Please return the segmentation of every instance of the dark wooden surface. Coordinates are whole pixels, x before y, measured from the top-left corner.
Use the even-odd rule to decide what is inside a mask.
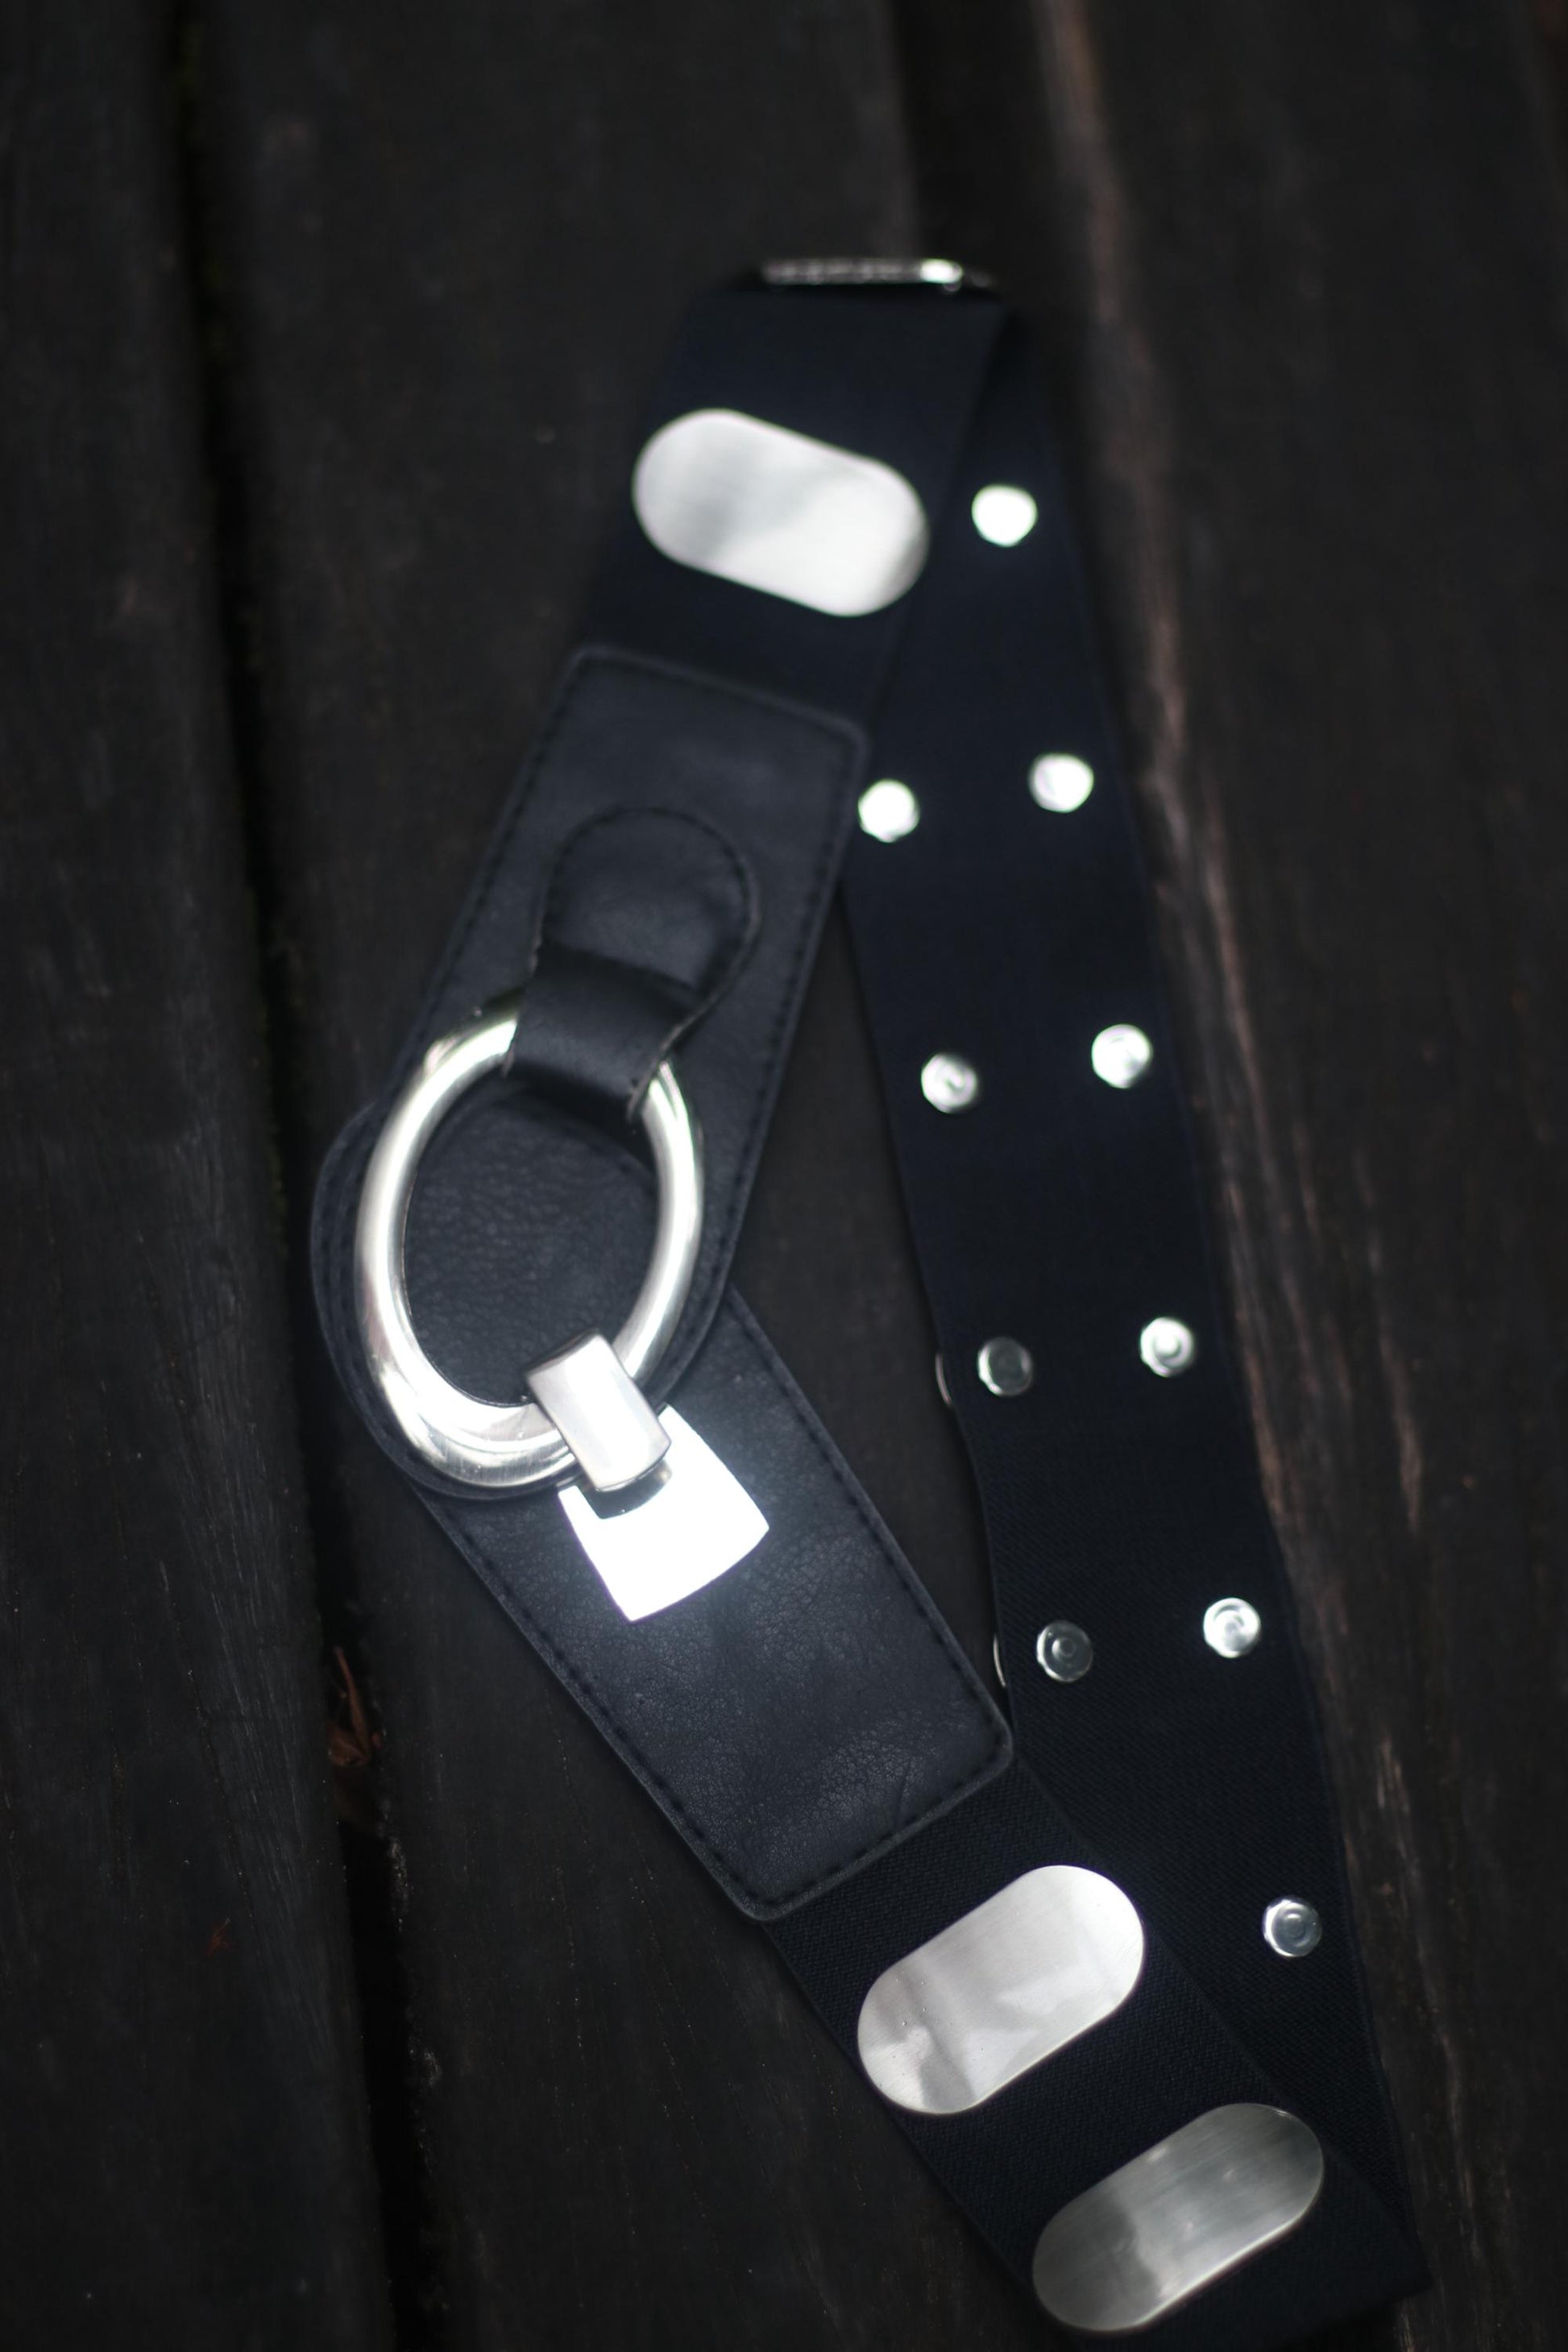
[[[1568,467],[1563,189],[1524,17],[1502,7],[1127,8],[1043,7],[1035,98],[1053,126],[1051,166],[1018,140],[964,150],[960,121],[979,96],[938,0],[921,0],[911,29],[930,210],[945,235],[972,237],[1046,303],[1115,643],[1268,1493],[1293,1571],[1324,1709],[1380,2026],[1439,2292],[1403,2315],[1396,2342],[1424,2347],[1558,2347],[1568,2325],[1568,2250],[1553,2219],[1568,2173],[1568,2051],[1557,1990],[1567,1934],[1563,1408],[1568,966]]]
[[[498,803],[565,654],[655,368],[691,293],[769,251],[908,250],[915,236],[889,44],[870,11],[837,5],[749,15],[683,5],[448,11],[388,42],[375,10],[340,15],[327,38],[310,8],[215,8],[207,33],[209,145],[241,467],[249,496],[263,712],[257,787],[268,838],[279,960],[290,985],[296,1200],[344,1113],[372,1089],[413,1011]],[[1030,2315],[831,2050],[763,1943],[726,1906],[342,1411],[323,1378],[312,1409],[330,1541],[384,1729],[387,1821],[399,1854],[426,2243],[418,2280],[433,2340],[456,2345],[771,2346],[1038,2340]],[[927,1338],[900,1372],[934,1421]]]
[[[318,1657],[274,1220],[258,979],[219,656],[166,26],[152,11],[85,0],[5,9],[0,141],[3,533],[0,537],[0,992],[7,1013],[0,1126],[0,1279],[6,1354],[0,1415],[0,2340],[18,2352],[279,2347],[370,2352],[389,2336],[323,1739]]]
[[[323,1146],[374,1088],[573,636],[639,411],[681,308],[703,286],[765,253],[952,249],[998,270],[1039,327],[1108,625],[1270,1500],[1301,1595],[1386,2053],[1438,2284],[1400,2315],[1338,2332],[1332,2352],[1548,2352],[1567,2310],[1562,1597],[1567,490],[1563,196],[1530,29],[1506,0],[453,0],[440,10],[195,0],[182,37],[134,11],[13,9],[6,475],[21,497],[5,700],[7,926],[26,1045],[10,1057],[4,1233],[28,1377],[8,1401],[11,2112],[58,2103],[6,2215],[20,2226],[25,2347],[163,2340],[348,2345],[380,2339],[339,1901],[326,1870],[295,1412],[330,1632],[364,1678],[381,1738],[378,1835],[348,1831],[370,2092],[399,2338],[406,2347],[1000,2347],[1040,2340],[1037,2324],[660,1821],[450,1553],[338,1404],[300,1276],[303,1213]],[[843,944],[830,934],[742,1249],[742,1283],[976,1656],[989,1646],[984,1575],[914,1290]],[[290,1234],[291,1382],[266,1226],[268,1137],[223,694],[226,683],[259,912],[279,1171]],[[288,2238],[312,2291],[285,2322],[268,2264]],[[170,69],[177,62],[194,250],[182,252]],[[100,2264],[118,2324],[97,2326],[77,2292]],[[185,303],[209,355],[197,415]]]

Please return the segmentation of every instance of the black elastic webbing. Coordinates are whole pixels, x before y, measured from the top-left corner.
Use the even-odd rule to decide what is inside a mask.
[[[892,853],[861,840],[847,860],[847,898],[921,1267],[985,1517],[1003,1657],[1018,1746],[1111,1873],[1164,1935],[1294,2107],[1351,2150],[1396,2210],[1402,2193],[1366,2011],[1337,1832],[1286,1580],[1262,1497],[1226,1335],[1128,803],[1102,700],[1066,511],[1016,340],[993,375],[873,738],[873,771],[906,778],[921,794],[921,825]],[[1041,522],[1015,550],[987,548],[969,524],[970,497],[994,480],[1025,482],[1039,500]],[[1033,755],[1046,749],[1081,755],[1096,774],[1089,800],[1066,817],[1037,811],[1018,786]],[[928,1053],[956,1045],[984,1074],[983,1100],[961,1119],[932,1117],[914,1080]],[[1326,1932],[1309,1965],[1282,1964],[1258,1931],[1267,1904],[1286,1894],[1312,1901]],[[1154,1066],[1126,1092],[1100,1082],[1089,1058],[1098,1031],[1131,1021],[1155,1041]],[[1054,1618],[1092,1628],[1097,1663],[1083,1685],[1053,1685],[1034,1662],[1037,1632]],[[1237,1593],[1260,1610],[1266,1633],[1241,1668],[1209,1651],[1200,1633],[1206,1604]],[[973,1371],[978,1346],[996,1331],[1023,1339],[1037,1360],[1034,1387],[1016,1400],[989,1396]],[[1155,1379],[1139,1359],[1139,1332],[1154,1315],[1178,1317],[1198,1336],[1198,1361],[1177,1380]]]
[[[1420,2284],[1393,2133],[1367,2021],[1331,1805],[1291,1618],[1226,1350],[1140,876],[1062,502],[1016,332],[983,297],[744,290],[700,305],[650,423],[704,408],[732,408],[881,459],[914,482],[935,528],[931,562],[910,596],[865,620],[837,620],[668,563],[627,520],[594,610],[597,640],[875,729],[872,773],[901,777],[920,796],[921,825],[900,844],[856,843],[846,889],[916,1238],[985,1517],[1020,1765],[975,1777],[976,1792],[776,1916],[770,1930],[830,2026],[852,2053],[858,2004],[879,1970],[1029,1867],[1072,1860],[1107,1872],[1132,1895],[1152,1934],[1146,1974],[1125,2010],[967,2116],[900,2119],[936,2171],[1020,2276],[1052,2211],[1191,2116],[1234,2099],[1284,2105],[1311,2123],[1329,2156],[1326,2191],[1300,2230],[1157,2327],[1152,2340],[1197,2352],[1261,2352]],[[532,1636],[544,1501],[438,1507],[454,1537]],[[1135,1021],[1156,1044],[1151,1076],[1121,1095],[1091,1075],[1089,1040],[1111,1021]],[[973,490],[996,479],[1028,488],[1042,519],[1016,549],[985,545],[967,520]],[[1023,782],[1045,751],[1075,752],[1095,769],[1094,794],[1068,819],[1035,808]],[[1260,1608],[1266,1638],[1241,1671],[1204,1648],[1204,1606],[1234,1591]],[[1270,1953],[1258,1929],[1265,1903],[1284,1894],[1310,1897],[1324,1919],[1323,1945],[1299,1966]],[[1049,1684],[1033,1661],[1038,1627],[1064,1616],[1093,1628],[1097,1663],[1082,1685]],[[984,1073],[981,1104],[958,1119],[934,1114],[917,1085],[926,1057],[954,1048]],[[1179,1381],[1156,1381],[1138,1360],[1138,1330],[1153,1315],[1176,1315],[1199,1335],[1199,1363]],[[994,1398],[973,1374],[978,1345],[1001,1333],[1026,1342],[1038,1369],[1026,1396]],[[776,1449],[762,1390],[725,1436],[726,1458],[744,1480]],[[583,1628],[546,1652],[581,1696]],[[691,1380],[710,1378],[729,1340],[708,1340]]]

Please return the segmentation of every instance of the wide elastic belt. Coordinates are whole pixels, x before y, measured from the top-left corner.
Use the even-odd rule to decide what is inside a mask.
[[[1051,2317],[1090,2340],[1142,2331],[1173,2352],[1268,2352],[1424,2283],[1362,1985],[1331,1802],[1283,1576],[1227,1350],[1139,864],[1063,499],[1016,321],[946,265],[786,268],[699,305],[657,403],[586,633],[385,1095],[345,1130],[322,1173],[314,1221],[317,1292],[335,1362],[371,1428],[470,1563],[737,1905],[763,1924],[829,2028],[964,2210]],[[947,1393],[974,1469],[990,1549],[1005,1713],[984,1686],[726,1276],[827,903],[841,878]]]

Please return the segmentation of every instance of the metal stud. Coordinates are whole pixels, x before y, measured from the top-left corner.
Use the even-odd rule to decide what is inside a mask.
[[[1020,542],[1035,528],[1038,511],[1036,500],[1026,489],[1014,486],[995,484],[981,488],[972,503],[972,515],[975,529],[984,539],[996,546],[1009,548]]]
[[[880,842],[890,844],[905,837],[919,825],[921,812],[917,797],[907,784],[890,778],[873,782],[860,796],[857,808],[861,830]]]
[[[994,1635],[992,1652],[994,1669],[998,1685],[1005,1691],[1006,1685],[1006,1678],[1003,1667],[999,1642],[999,1635]]]
[[[1117,1024],[1103,1030],[1095,1036],[1090,1048],[1090,1062],[1095,1074],[1107,1085],[1118,1090],[1125,1090],[1138,1084],[1150,1068],[1154,1052],[1146,1033],[1133,1024]]]
[[[934,1372],[936,1387],[942,1402],[949,1409],[952,1410],[952,1401],[947,1381],[942,1355],[939,1351],[934,1358]]]
[[[1032,1386],[1035,1375],[1034,1360],[1030,1350],[1020,1341],[1005,1336],[987,1340],[977,1352],[977,1373],[984,1386],[994,1395],[1005,1398],[1022,1395]]]
[[[1038,757],[1030,767],[1028,781],[1031,796],[1038,807],[1056,814],[1068,814],[1084,805],[1093,789],[1095,780],[1092,766],[1076,755],[1058,752]]]
[[[959,1055],[942,1052],[929,1058],[921,1073],[921,1089],[927,1102],[942,1113],[952,1114],[967,1110],[978,1100],[982,1082],[975,1068]]]
[[[1321,1921],[1315,1907],[1297,1898],[1282,1898],[1268,1905],[1263,1916],[1263,1937],[1278,1955],[1291,1959],[1306,1956],[1316,1948],[1321,1938]]]
[[[1065,1684],[1076,1682],[1089,1673],[1093,1662],[1093,1644],[1088,1633],[1079,1626],[1067,1620],[1047,1622],[1037,1639],[1036,1650],[1037,1661],[1050,1680]]]
[[[1205,1612],[1203,1622],[1204,1639],[1212,1651],[1224,1659],[1236,1659],[1246,1655],[1257,1645],[1262,1628],[1259,1613],[1247,1601],[1236,1597],[1229,1597],[1214,1601]]]
[[[1140,1354],[1144,1364],[1160,1378],[1171,1378],[1188,1370],[1197,1357],[1197,1341],[1190,1328],[1177,1319],[1161,1317],[1145,1325],[1140,1336]]]

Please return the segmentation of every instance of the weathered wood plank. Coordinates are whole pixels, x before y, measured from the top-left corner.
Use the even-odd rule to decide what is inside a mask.
[[[1510,7],[1140,5],[1103,11],[1060,0],[991,19],[984,59],[936,0],[913,0],[905,18],[936,233],[994,260],[1037,309],[1074,422],[1094,549],[1116,627],[1146,815],[1270,1496],[1300,1591],[1342,1799],[1374,1995],[1440,2291],[1407,2310],[1392,2342],[1430,2352],[1556,2346],[1568,2297],[1558,2201],[1568,2043],[1556,1982],[1567,1927],[1561,1335],[1568,1310],[1560,1010],[1567,992],[1568,470],[1561,417],[1568,351],[1561,190],[1526,28]],[[1016,131],[1031,84],[1053,127],[1049,155]],[[987,141],[973,135],[989,85],[1015,93]]]
[[[255,566],[276,945],[291,992],[290,1066],[300,1111],[289,1171],[298,1212],[331,1133],[376,1084],[408,1020],[574,628],[591,562],[634,448],[638,413],[684,303],[765,253],[909,249],[913,235],[891,60],[873,10],[851,5],[452,7],[387,36],[382,11],[210,4],[205,107]],[[426,2173],[431,2331],[443,2345],[768,2347],[1037,2343],[1030,2315],[811,2021],[761,1938],[731,1913],[341,1411],[322,1377],[309,1404],[346,1611],[358,1610],[384,1736],[387,1815],[406,1893],[403,1943],[415,2042],[412,2093]],[[818,993],[802,1062],[847,1077],[830,1131],[808,1087],[781,1127],[782,1148],[814,1181],[853,1171],[874,1111],[862,1065]],[[894,1267],[887,1309],[914,1350],[902,1371],[942,1444],[924,1496],[969,1545],[974,1618],[983,1585],[899,1218],[867,1210]],[[792,1301],[787,1229],[803,1214],[790,1167],[775,1160],[753,1273],[763,1311]],[[885,1496],[906,1534],[920,1496]]]
[[[1552,2340],[1561,2251],[1543,2210],[1564,2045],[1545,1980],[1563,1900],[1533,1830],[1561,1792],[1544,1725],[1563,1654],[1549,1562],[1559,1506],[1546,1390],[1561,1292],[1549,1031],[1563,843],[1546,778],[1560,735],[1562,457],[1546,428],[1561,295],[1555,226],[1527,58],[1500,0],[1430,18],[1398,5],[1261,16],[1232,0],[1089,14],[1069,0],[965,12],[905,0],[897,10],[927,242],[994,263],[1038,314],[1066,398],[1115,641],[1267,1467],[1321,1667],[1379,2004],[1443,2293],[1335,2341],[1436,2351]],[[687,295],[761,251],[907,247],[913,186],[879,17],[855,7],[446,9],[438,24],[208,0],[209,123],[258,619],[266,839],[296,1122],[288,1162],[297,1213],[323,1142],[384,1066],[563,652],[657,357]],[[1036,2341],[1036,2327],[809,2025],[755,1939],[728,1914],[340,1413],[318,1369],[309,1410],[342,1605],[363,1607],[388,1751],[442,2341],[796,2346]],[[807,1021],[747,1244],[744,1281],[923,1569],[922,1524],[947,1530],[948,1604],[978,1639],[984,1601],[962,1488],[913,1349],[924,1345],[875,1156],[850,1117],[805,1144],[830,1072],[852,1077],[848,980],[831,961]],[[865,1168],[863,1296],[887,1305],[839,1349],[792,1270],[835,1159]],[[932,1483],[918,1511],[892,1476],[868,1373],[896,1328],[897,1390]]]
[[[0,1405],[0,1769],[5,1826],[0,1877],[0,2261],[6,2343],[24,2352],[66,2347],[371,2347],[385,2341],[377,2224],[365,2140],[278,1265],[255,954],[226,723],[180,214],[168,25],[161,9],[89,0],[64,9],[16,0],[5,9],[0,179],[6,392],[0,414],[5,638],[0,652],[0,984],[9,1016],[0,1121],[0,1276],[8,1350]]]

